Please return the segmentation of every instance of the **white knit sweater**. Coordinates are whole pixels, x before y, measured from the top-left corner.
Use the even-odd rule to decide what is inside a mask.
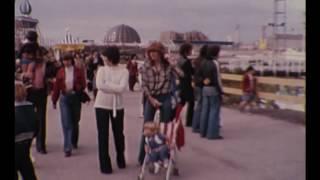
[[[113,110],[113,116],[115,117],[116,110],[121,109],[123,109],[123,101],[122,94],[128,86],[128,81],[129,75],[128,71],[125,67],[115,66],[102,66],[104,67],[99,67],[96,78],[96,84],[98,91],[95,102],[94,107],[97,108],[102,108],[104,109]]]

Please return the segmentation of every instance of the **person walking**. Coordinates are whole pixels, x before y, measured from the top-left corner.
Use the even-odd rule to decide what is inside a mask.
[[[33,35],[29,37],[29,42],[24,47],[33,46],[34,48],[34,52],[32,58],[34,63],[31,71],[32,75],[29,77],[32,77],[30,82],[31,84],[30,88],[27,89],[28,93],[27,96],[27,100],[31,102],[34,106],[38,122],[39,131],[36,138],[36,151],[42,154],[47,154],[46,143],[46,118],[47,108],[46,110],[47,105],[48,87],[48,83],[50,78],[49,71],[47,71],[47,63],[44,57],[48,52],[45,48],[38,45],[37,42],[37,33],[30,33]]]
[[[241,102],[239,106],[240,111],[243,112],[249,104],[250,108],[251,111],[252,109],[252,102],[256,99],[257,95],[256,88],[257,81],[255,75],[254,77],[255,69],[251,66],[249,66],[246,70],[244,76],[243,75],[242,86],[241,84],[242,88],[243,94],[241,98]]]
[[[37,120],[34,108],[31,102],[26,101],[27,92],[23,84],[17,82],[15,85],[15,180],[18,180],[18,171],[24,180],[35,180],[37,179],[34,168],[30,156],[30,151],[32,140],[36,135],[37,131]]]
[[[200,116],[200,136],[205,137],[209,139],[224,139],[220,134],[220,108],[222,99],[223,89],[222,91],[221,81],[217,64],[213,61],[218,58],[220,50],[220,46],[209,46],[207,50],[207,55],[206,60],[203,61],[200,68],[200,73],[199,75],[202,80],[203,78],[202,84],[203,88],[202,89],[202,104]]]
[[[171,109],[171,77],[173,72],[178,74],[182,77],[183,72],[169,60],[164,58],[165,49],[163,45],[159,42],[153,42],[147,49],[147,59],[142,67],[141,71],[142,75],[142,85],[143,93],[146,99],[144,106],[144,122],[154,121],[156,110],[160,110],[160,131],[164,132],[165,123],[171,122],[172,107]],[[142,164],[144,159],[145,154],[144,147],[144,136],[142,136],[141,141],[139,154],[138,159],[139,163]]]
[[[125,137],[123,132],[124,124],[124,110],[123,99],[122,95],[128,85],[129,74],[128,70],[119,66],[120,58],[120,53],[118,47],[112,46],[107,48],[103,51],[102,56],[104,62],[104,66],[98,68],[96,82],[97,87],[98,91],[94,105],[97,124],[99,153],[99,164],[101,173],[107,174],[111,174],[113,172],[109,152],[109,121],[111,121],[112,128],[113,132],[117,156],[116,157],[118,167],[122,169],[126,167],[125,154],[124,156],[125,146]]]
[[[104,66],[103,61],[99,52],[98,51],[94,51],[93,56],[93,79],[92,81],[94,98],[96,97],[98,90],[96,86],[96,82],[97,72],[98,68]]]
[[[57,74],[56,79],[53,90],[52,97],[53,108],[56,109],[56,104],[60,96],[59,106],[60,104],[60,112],[64,138],[64,147],[65,157],[70,157],[72,154],[72,148],[76,149],[78,147],[79,129],[79,123],[81,116],[81,99],[79,95],[83,92],[86,87],[86,83],[84,74],[82,70],[74,66],[73,56],[70,54],[65,54],[62,59],[63,63],[63,67],[59,69]]]
[[[187,102],[188,105],[186,119],[186,124],[187,128],[192,126],[192,122],[194,107],[194,96],[192,84],[192,79],[194,74],[194,70],[190,59],[188,59],[188,56],[190,56],[192,52],[192,45],[188,43],[186,43],[181,45],[179,53],[180,54],[180,58],[178,60],[178,65],[182,70],[184,74],[184,76],[179,78],[179,85],[181,102],[180,102],[183,107]]]
[[[207,51],[207,45],[203,45],[200,50],[199,55],[194,61],[193,66],[194,64],[194,72],[195,72],[193,80],[194,92],[196,104],[195,102],[195,108],[193,116],[192,125],[192,131],[195,132],[199,132],[200,124],[200,118],[202,99],[202,80],[199,74],[201,73],[200,68],[203,61],[205,60]]]
[[[132,55],[127,64],[127,68],[129,72],[129,87],[130,91],[134,91],[134,86],[138,79],[138,65],[135,59],[136,57],[135,53],[134,55]]]

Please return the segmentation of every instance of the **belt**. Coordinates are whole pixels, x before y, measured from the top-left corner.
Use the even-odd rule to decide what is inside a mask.
[[[65,95],[70,95],[75,94],[75,91],[74,90],[71,90],[67,91],[63,91],[62,94]]]
[[[41,88],[39,88],[31,87],[30,89],[34,91],[46,90],[45,89],[45,87]]]

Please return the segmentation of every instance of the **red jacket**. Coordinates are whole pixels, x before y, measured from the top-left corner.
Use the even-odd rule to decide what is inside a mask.
[[[257,91],[256,90],[256,79],[253,75],[253,84],[251,88],[250,85],[250,79],[248,74],[246,74],[243,76],[242,85],[242,91],[245,92],[249,93]]]
[[[59,69],[56,76],[56,80],[54,84],[53,89],[52,98],[53,104],[57,104],[56,103],[59,97],[60,93],[65,93],[66,86],[65,81],[65,68],[63,67]],[[76,67],[74,67],[74,81],[73,90],[77,92],[83,91],[86,87],[86,81],[84,73],[84,71]]]
[[[132,76],[137,76],[138,72],[138,66],[136,62],[135,63],[131,60],[129,60],[126,67],[127,67],[128,71],[129,71],[129,75]]]

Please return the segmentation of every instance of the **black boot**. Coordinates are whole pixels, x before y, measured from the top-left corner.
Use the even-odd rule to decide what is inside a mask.
[[[102,164],[100,167],[101,173],[106,174],[111,174],[113,172],[110,158],[108,157],[106,162],[105,163],[107,164]]]
[[[124,155],[125,154],[121,153],[117,155],[117,164],[120,169],[122,169],[126,168],[126,164]]]

